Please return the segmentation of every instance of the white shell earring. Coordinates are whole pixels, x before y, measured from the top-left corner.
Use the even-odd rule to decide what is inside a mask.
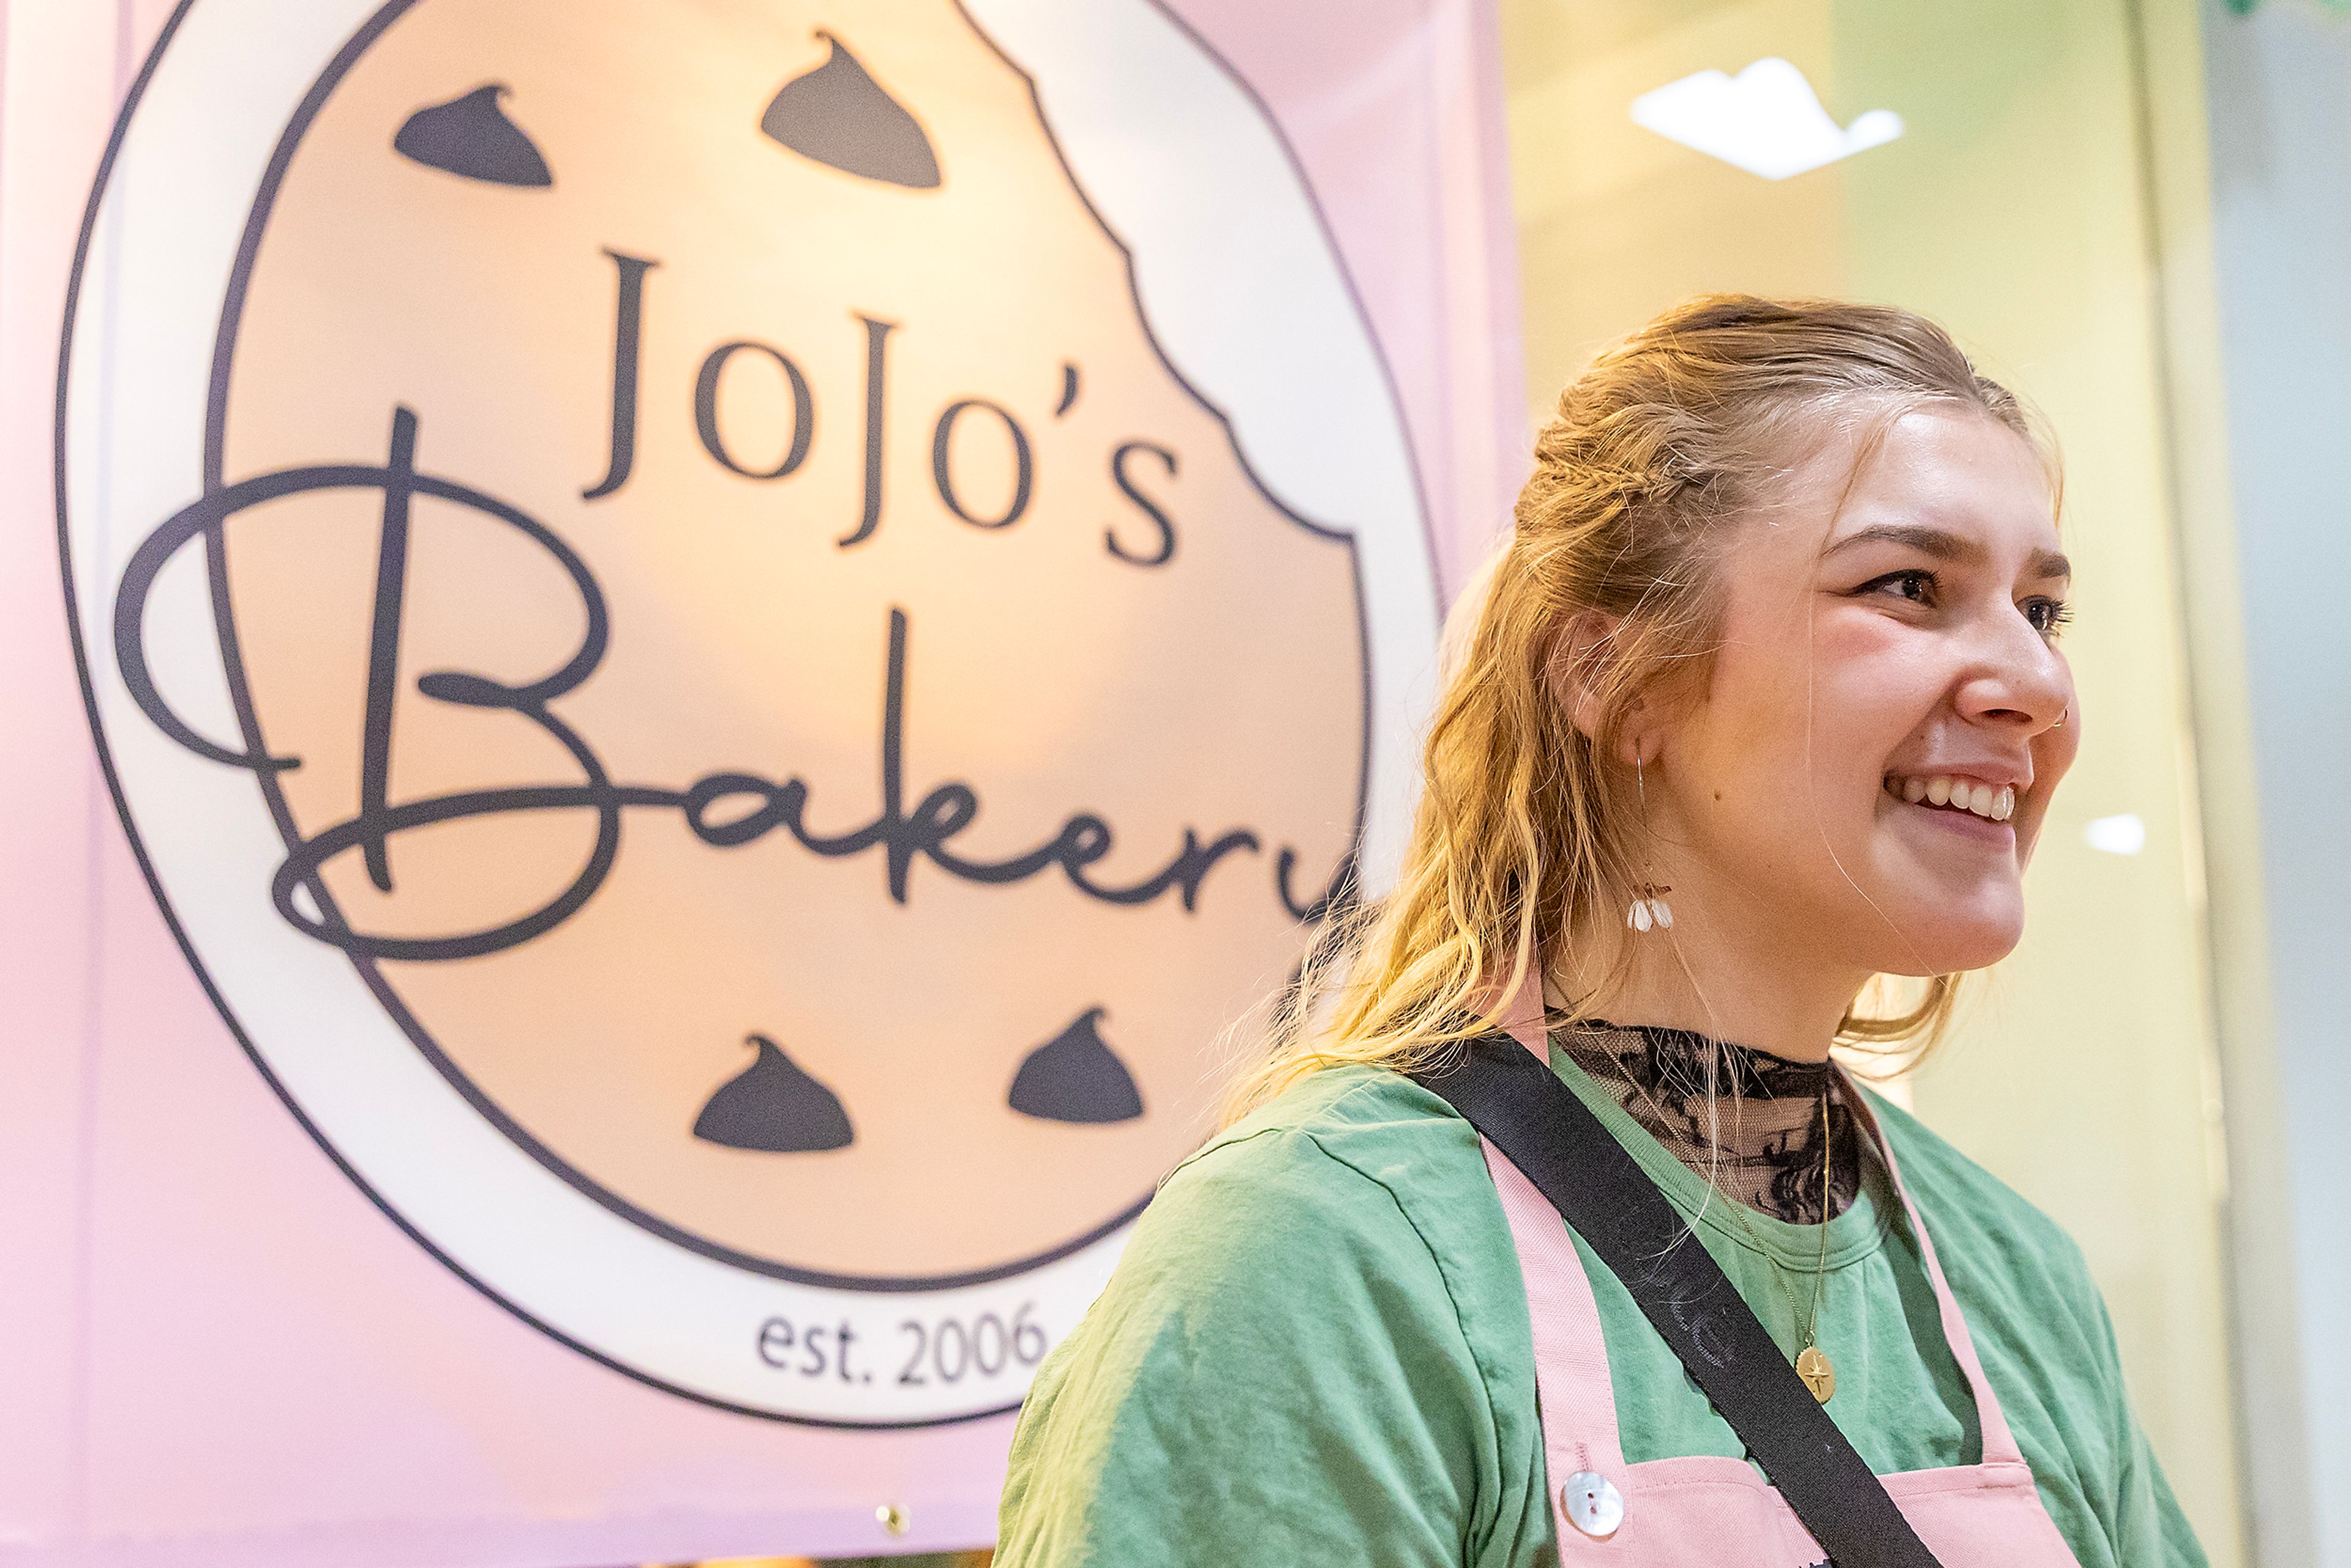
[[[1662,894],[1672,892],[1670,886],[1660,886],[1646,877],[1635,888],[1635,894],[1628,910],[1627,925],[1637,933],[1647,933],[1653,929],[1669,930],[1673,924],[1672,911]],[[1639,796],[1644,831],[1647,828],[1645,779],[1642,760],[1636,751],[1636,789]]]

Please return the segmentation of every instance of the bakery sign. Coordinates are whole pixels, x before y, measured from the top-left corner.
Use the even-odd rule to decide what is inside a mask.
[[[322,1150],[419,1244],[515,1313],[590,1357],[683,1396],[782,1420],[868,1427],[942,1423],[1005,1409],[1100,1288],[1154,1183],[1208,1126],[1221,1030],[1292,969],[1316,914],[1379,879],[1395,843],[1436,628],[1429,547],[1393,389],[1305,185],[1266,111],[1196,35],[1147,0],[189,0],[138,77],[97,183],[77,259],[57,398],[61,551],[93,727],[147,876],[217,1009]]]

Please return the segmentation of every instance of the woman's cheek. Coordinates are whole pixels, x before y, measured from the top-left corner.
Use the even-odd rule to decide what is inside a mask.
[[[2081,742],[2081,718],[2078,708],[2069,704],[2067,722],[2035,737],[2031,747],[2034,782],[2029,797],[2029,810],[2020,814],[2017,852],[2020,868],[2028,863],[2037,843],[2053,793],[2077,757]]]
[[[1872,608],[1846,602],[1816,622],[1806,675],[1815,711],[1849,716],[1873,731],[1889,731],[1888,750],[1926,719],[1958,679],[1958,668],[1935,634]]]
[[[2081,746],[2083,719],[2077,697],[2069,697],[2066,720],[2057,727],[2044,731],[2033,740],[2032,749],[2036,784],[2051,791],[2071,768]]]

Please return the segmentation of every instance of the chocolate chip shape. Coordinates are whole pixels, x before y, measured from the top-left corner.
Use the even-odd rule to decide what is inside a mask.
[[[758,1051],[753,1063],[714,1092],[696,1119],[693,1134],[703,1141],[739,1149],[776,1153],[824,1151],[846,1147],[854,1140],[851,1123],[838,1096],[794,1063],[772,1040],[755,1033],[746,1039]]]
[[[786,83],[768,106],[760,123],[761,131],[779,144],[843,172],[913,189],[939,188],[942,179],[932,146],[915,118],[879,85],[835,37],[820,31],[831,51],[824,64]]]
[[[414,162],[472,180],[517,187],[549,187],[553,183],[549,168],[532,140],[504,113],[498,100],[509,90],[504,83],[487,83],[451,100],[418,110],[409,117],[393,137],[394,151]]]
[[[1137,1086],[1125,1067],[1102,1040],[1097,1026],[1105,1010],[1098,1007],[1086,1010],[1052,1040],[1031,1051],[1018,1070],[1008,1097],[1011,1108],[1029,1116],[1073,1124],[1108,1124],[1140,1118],[1144,1109]]]

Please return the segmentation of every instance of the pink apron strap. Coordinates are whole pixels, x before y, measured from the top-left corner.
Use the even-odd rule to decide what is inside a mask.
[[[1585,1269],[1559,1212],[1499,1148],[1480,1136],[1481,1146],[1516,1247],[1529,1301],[1540,1412],[1545,1450],[1554,1484],[1581,1470],[1622,1477],[1623,1465],[1613,1387],[1596,1302]]]
[[[1949,1285],[1927,1228],[1903,1184],[1890,1141],[1885,1135],[1865,1098],[1846,1077],[1847,1098],[1877,1145],[1902,1201],[1913,1235],[1917,1239],[1926,1267],[1938,1301],[1943,1331],[1951,1352],[1970,1386],[1978,1408],[1984,1463],[2024,1462],[1999,1401],[1985,1375],[1963,1314]]]

